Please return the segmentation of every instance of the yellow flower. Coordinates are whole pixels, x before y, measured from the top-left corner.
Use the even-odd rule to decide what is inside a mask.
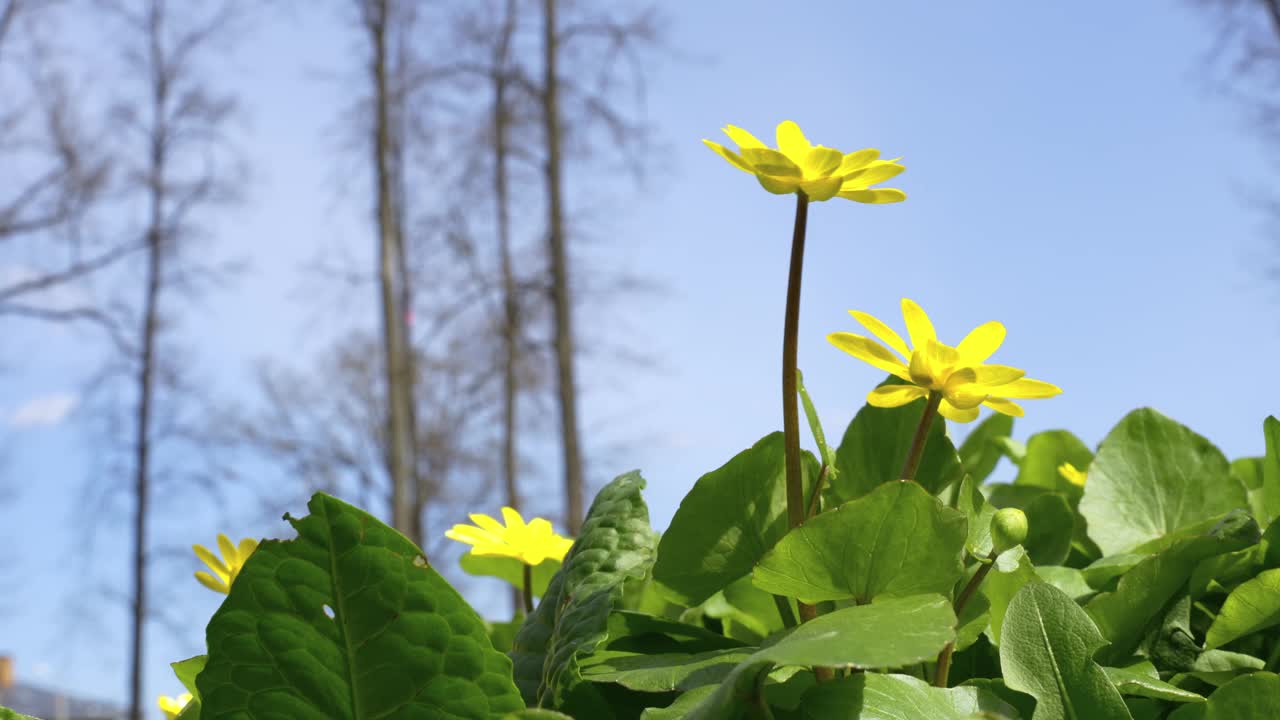
[[[159,707],[165,714],[167,720],[174,720],[192,699],[191,693],[183,693],[175,698],[163,695],[159,696],[157,702]]]
[[[1086,484],[1088,472],[1084,470],[1077,469],[1074,465],[1068,462],[1065,462],[1057,468],[1059,474],[1065,479],[1075,486],[1083,488]]]
[[[487,515],[476,513],[468,515],[475,525],[457,524],[445,533],[447,537],[473,546],[470,554],[480,556],[514,557],[530,566],[535,566],[549,558],[561,561],[574,542],[555,533],[549,521],[542,518],[536,518],[526,524],[519,512],[509,507],[502,507],[502,513],[506,526]]]
[[[249,538],[241,540],[238,547],[232,544],[225,534],[219,534],[217,540],[224,559],[220,559],[202,545],[193,545],[194,553],[214,572],[196,571],[195,576],[198,581],[209,589],[225,594],[229,593],[232,584],[250,556],[256,549],[258,544],[256,540]]]
[[[871,189],[872,185],[888,180],[906,169],[895,161],[879,160],[879,150],[865,149],[848,154],[819,145],[811,145],[797,124],[791,121],[784,121],[776,127],[778,150],[771,149],[747,131],[729,124],[722,129],[739,147],[737,154],[717,143],[704,139],[704,143],[736,167],[755,176],[765,190],[777,194],[803,192],[811,201],[825,201],[835,197],[873,204],[901,202],[907,197],[903,191],[895,189]]]
[[[1004,340],[1006,328],[998,322],[988,322],[974,329],[955,348],[939,342],[932,324],[925,312],[913,301],[903,298],[902,308],[911,342],[911,347],[889,326],[869,314],[851,310],[850,314],[882,342],[851,333],[839,332],[829,334],[828,339],[835,346],[875,367],[893,374],[911,384],[881,386],[868,393],[867,402],[875,407],[895,407],[907,404],[932,392],[942,393],[939,412],[948,419],[959,422],[969,422],[977,418],[981,404],[1010,416],[1023,416],[1023,409],[1009,398],[1030,399],[1051,397],[1060,393],[1060,388],[1042,381],[1026,378],[1024,370],[1002,365],[984,364]]]

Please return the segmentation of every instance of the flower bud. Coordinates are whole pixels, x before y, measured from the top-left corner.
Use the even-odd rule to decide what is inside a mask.
[[[991,535],[995,552],[1001,553],[1024,542],[1028,533],[1028,520],[1023,511],[1015,508],[1005,508],[996,512],[991,521]]]

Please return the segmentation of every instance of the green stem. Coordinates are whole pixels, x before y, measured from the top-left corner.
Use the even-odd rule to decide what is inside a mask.
[[[804,523],[806,511],[801,460],[797,376],[797,350],[803,263],[809,198],[798,190],[791,250],[784,321],[782,376],[784,449],[786,493],[789,528],[795,528]],[[816,608],[798,601],[797,605],[801,623],[817,618]],[[830,668],[815,668],[819,682],[832,677]]]
[[[941,391],[930,391],[928,397],[925,408],[916,431],[900,476],[901,481],[914,480],[923,456],[930,428],[937,413],[942,397]]]
[[[774,601],[785,629],[796,627],[798,623],[787,598],[780,595],[773,595]]]
[[[768,677],[771,668],[766,666],[756,677],[751,696],[750,715],[754,720],[774,720],[774,716],[764,694],[764,684]]]
[[[811,493],[807,508],[805,519],[809,519],[818,514],[822,490],[823,490],[829,474],[829,466],[824,462],[821,466],[813,489]]]
[[[533,601],[532,567],[526,563],[522,563],[523,573],[523,599],[524,609],[527,616],[532,614],[534,610]]]
[[[988,557],[986,562],[981,565],[959,595],[954,605],[954,613],[958,619],[962,611],[990,571],[998,554],[993,550]],[[942,688],[946,688],[954,647],[954,642],[950,642],[944,648],[937,659],[933,686]]]
[[[807,221],[808,197],[802,192],[796,192],[797,200],[791,252],[784,321],[782,372],[783,418],[786,492],[789,527],[794,529],[803,523],[805,511],[801,461],[799,419],[797,397],[797,348],[804,249]]]

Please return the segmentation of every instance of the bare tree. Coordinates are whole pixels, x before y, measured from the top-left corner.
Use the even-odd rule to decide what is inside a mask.
[[[387,396],[387,448],[391,485],[391,518],[393,526],[419,541],[423,540],[419,496],[414,425],[412,353],[410,349],[408,319],[412,304],[404,235],[403,176],[404,151],[403,88],[393,84],[407,69],[397,59],[396,49],[412,26],[412,8],[400,0],[356,0],[369,51],[369,77],[373,122],[370,128],[376,221],[378,236],[378,285],[383,336],[383,350]]]
[[[0,0],[0,167],[4,167],[5,182],[0,185],[0,316],[59,321],[92,321],[116,331],[101,310],[70,299],[66,289],[75,287],[89,276],[111,266],[142,246],[136,241],[109,242],[99,236],[84,237],[82,222],[101,197],[109,177],[107,156],[99,148],[104,144],[86,129],[84,95],[73,88],[70,73],[53,48],[49,26],[57,23],[63,3],[48,1]]]
[[[161,477],[156,458],[162,442],[183,433],[179,398],[191,387],[184,382],[186,362],[170,338],[177,302],[222,276],[219,271],[189,247],[200,238],[199,214],[234,197],[234,172],[225,129],[234,111],[234,100],[211,89],[201,64],[214,57],[229,34],[237,8],[231,0],[193,5],[157,0],[100,0],[114,30],[118,26],[124,76],[138,82],[120,99],[112,120],[121,133],[119,157],[124,171],[119,189],[121,210],[139,210],[137,234],[143,244],[141,298],[117,304],[119,314],[134,327],[123,358],[115,364],[136,397],[131,423],[133,523],[129,716],[141,720],[145,706],[142,691],[146,628],[149,617],[150,501]],[[128,288],[137,288],[135,275],[120,278]]]

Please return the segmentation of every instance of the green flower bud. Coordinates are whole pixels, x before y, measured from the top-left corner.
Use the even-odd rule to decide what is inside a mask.
[[[1001,553],[1024,542],[1028,533],[1028,520],[1023,511],[1015,508],[1005,508],[996,512],[991,521],[991,535],[995,552]]]

